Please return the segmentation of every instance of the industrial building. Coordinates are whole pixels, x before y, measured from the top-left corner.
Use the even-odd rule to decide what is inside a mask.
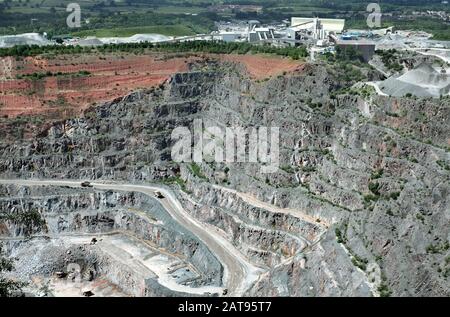
[[[308,28],[317,27],[319,24],[326,32],[331,33],[339,34],[343,32],[345,24],[345,19],[339,19],[317,18],[309,18],[295,17],[291,17],[291,27],[302,25],[304,28]]]
[[[275,38],[274,30],[273,28],[265,27],[258,27],[254,26],[249,32],[248,35],[248,42],[253,43],[257,42],[274,40]]]
[[[346,49],[353,48],[360,52],[363,59],[366,62],[370,61],[375,53],[375,49],[376,45],[375,42],[369,40],[363,39],[346,39],[346,36],[339,38],[334,35],[330,35],[330,40],[335,43],[335,46],[345,50]]]
[[[286,30],[286,37],[285,42],[293,46],[308,44],[313,46],[318,45],[323,47],[327,45],[329,35],[333,35],[342,34],[345,24],[345,19],[331,19],[313,18],[291,17],[291,25]]]
[[[276,37],[275,31],[275,27],[269,26],[261,26],[260,22],[256,20],[251,20],[245,23],[217,23],[218,33],[223,41],[228,42],[248,42],[252,43],[265,42],[269,42],[273,41]]]
[[[327,39],[330,34],[340,34],[343,32],[345,24],[345,19],[331,19],[313,18],[291,17],[291,26],[287,30],[287,35],[295,44],[297,41],[308,40],[312,40],[314,41]]]
[[[269,43],[276,46],[296,46],[300,45],[317,46],[325,48],[329,43],[328,35],[339,35],[344,31],[345,19],[333,19],[311,18],[293,17],[290,22],[290,25],[261,25],[260,21],[252,20],[245,22],[241,21],[231,22],[217,22],[216,25],[218,30],[216,33],[224,42],[248,42],[256,44],[259,43]]]

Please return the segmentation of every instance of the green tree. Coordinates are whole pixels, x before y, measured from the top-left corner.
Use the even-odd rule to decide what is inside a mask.
[[[10,297],[15,293],[20,292],[25,283],[23,283],[14,281],[5,277],[3,272],[10,272],[14,269],[13,260],[6,258],[2,243],[0,245],[0,297]]]

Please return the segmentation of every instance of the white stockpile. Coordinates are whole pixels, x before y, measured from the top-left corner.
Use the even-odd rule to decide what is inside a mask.
[[[442,68],[438,69],[429,64],[420,64],[417,68],[413,69],[398,77],[391,77],[380,83],[381,90],[385,93],[392,96],[403,96],[409,93],[422,97],[436,97],[448,95],[450,91],[450,76],[448,73],[448,69]]]
[[[12,47],[16,45],[48,45],[52,43],[48,40],[42,35],[38,33],[23,33],[25,34],[0,36],[0,48],[5,48]]]

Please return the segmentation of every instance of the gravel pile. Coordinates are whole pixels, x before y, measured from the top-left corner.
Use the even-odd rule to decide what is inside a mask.
[[[414,69],[409,71],[398,77],[391,77],[381,83],[380,84],[380,89],[385,93],[392,96],[403,96],[409,93],[416,96],[423,97],[439,97],[442,95],[448,95],[450,91],[450,77],[447,71],[443,70],[439,70],[428,64],[422,64]]]

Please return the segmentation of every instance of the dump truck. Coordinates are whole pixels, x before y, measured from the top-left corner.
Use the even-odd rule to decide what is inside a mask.
[[[159,191],[155,191],[154,194],[156,198],[160,199],[164,198],[164,195]]]

